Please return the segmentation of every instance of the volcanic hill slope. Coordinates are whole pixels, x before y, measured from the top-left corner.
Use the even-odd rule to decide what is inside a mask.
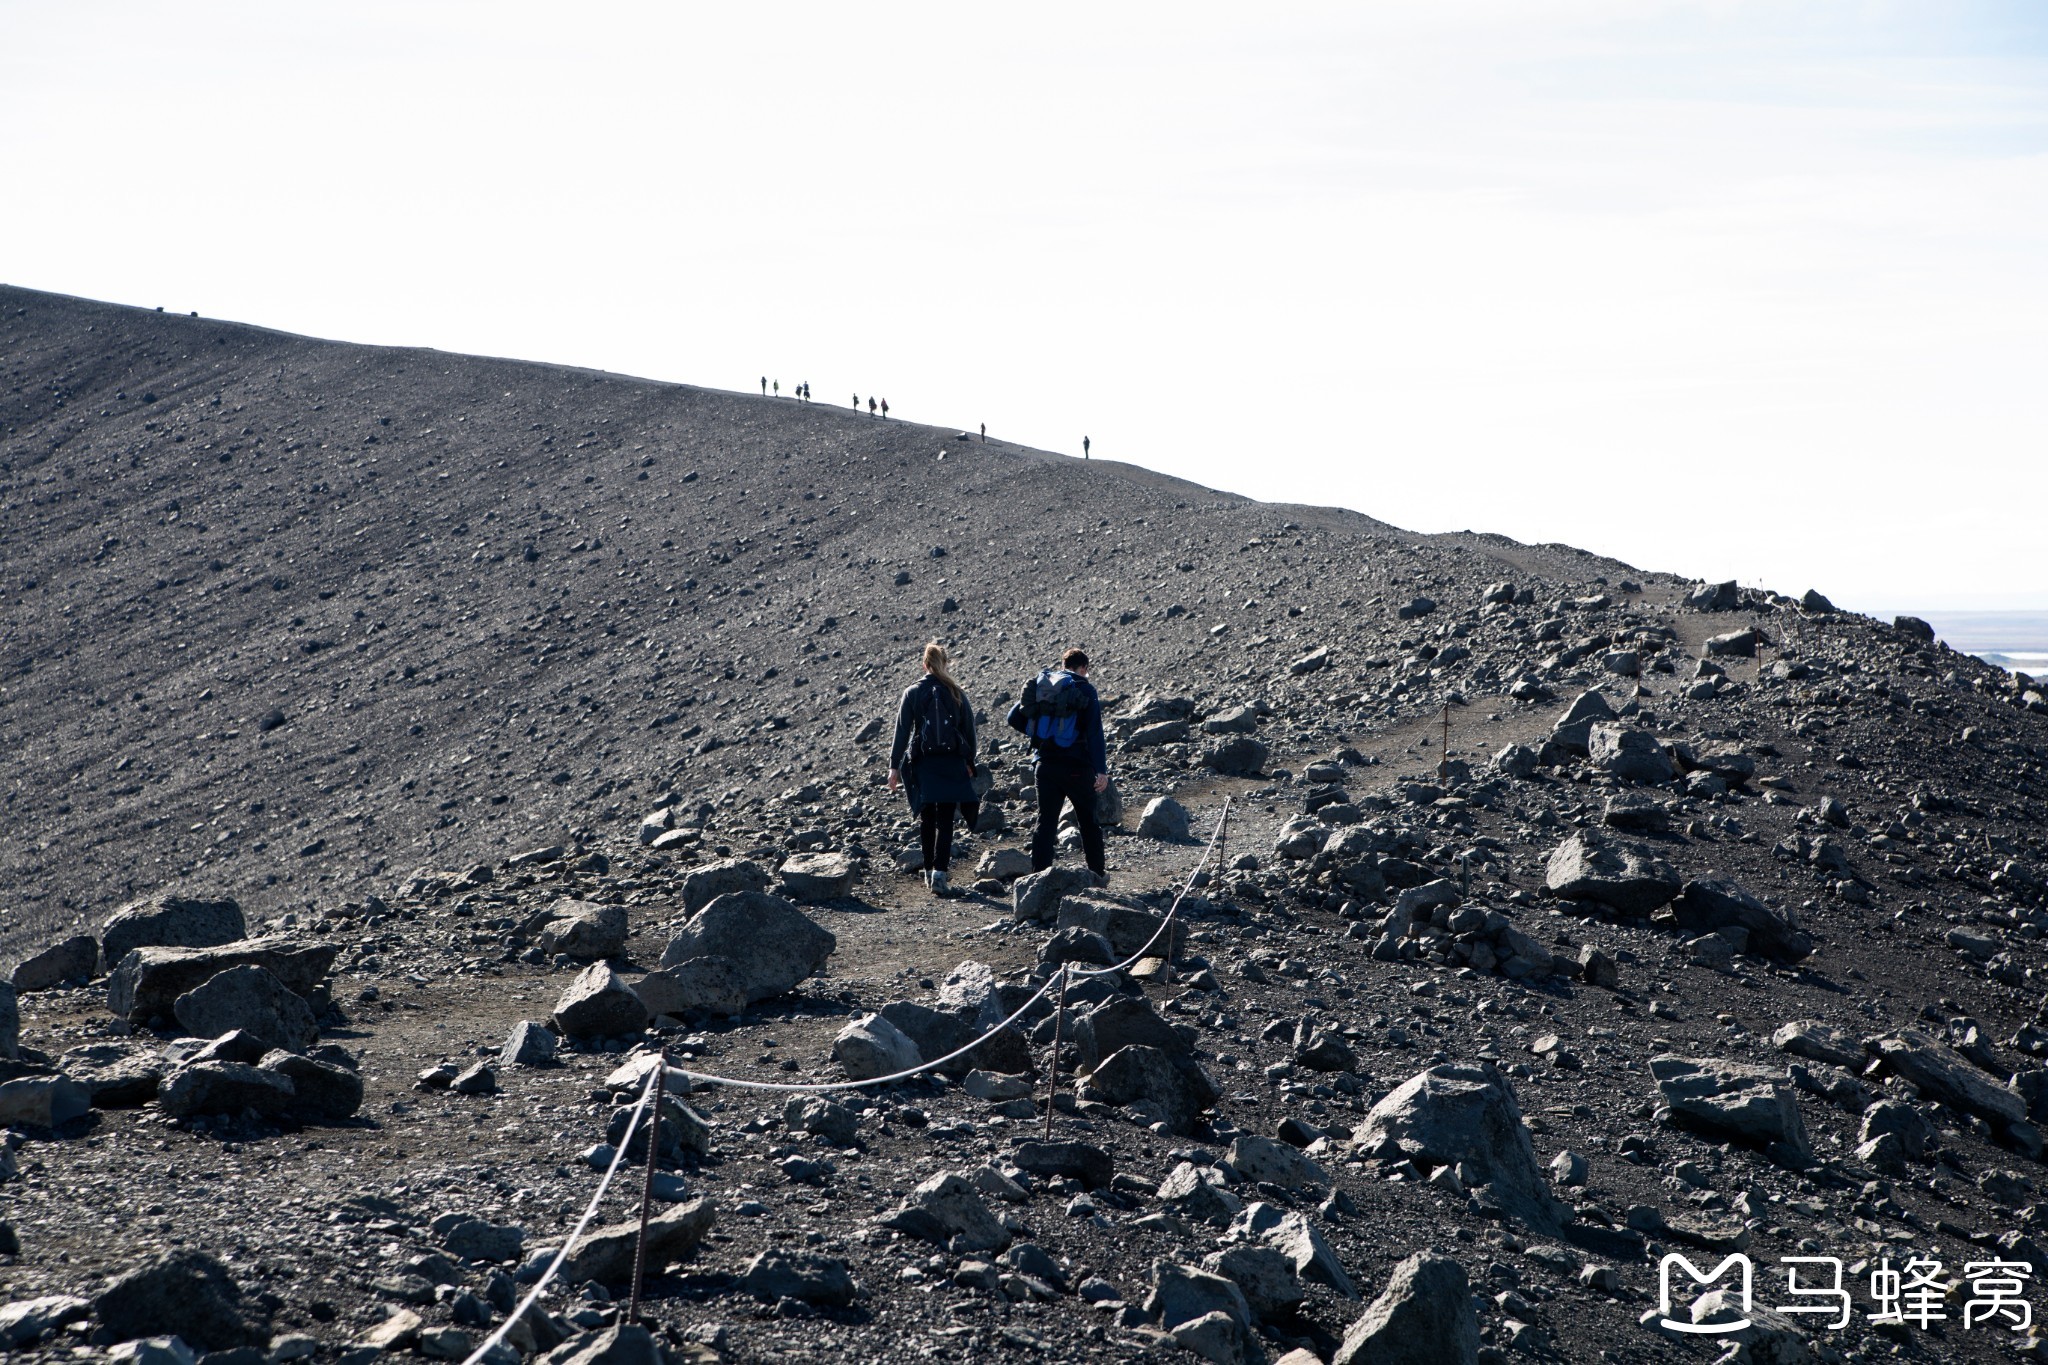
[[[754,1359],[1372,1358],[1374,1323],[1444,1322],[1445,1359],[1552,1350],[1566,1359],[1712,1359],[1720,1344],[1644,1327],[1664,1251],[1756,1257],[1759,1305],[1783,1302],[1781,1255],[1839,1255],[1858,1303],[1850,1327],[1759,1314],[1754,1357],[1993,1359],[2026,1335],[1961,1318],[1901,1328],[1866,1322],[1873,1257],[2014,1261],[2048,1275],[2036,1229],[2048,1024],[2040,1018],[2048,703],[2034,686],[1898,628],[1776,595],[1696,588],[1563,547],[1405,533],[1350,512],[1255,503],[1107,461],[1088,463],[856,412],[539,365],[312,341],[248,327],[0,288],[0,740],[9,756],[0,880],[0,962],[19,963],[20,1060],[0,1062],[7,1298],[0,1337],[25,1359],[157,1332],[333,1359],[467,1354],[590,1198],[623,1053],[658,1038],[697,1070],[767,1081],[837,1081],[858,1063],[840,1033],[885,1007],[926,1057],[1015,1008],[1062,958],[1101,954],[1166,907],[1228,796],[1226,863],[1181,910],[1192,933],[1174,961],[1091,987],[1057,1023],[1044,1003],[978,1056],[984,1075],[844,1096],[836,1110],[701,1088],[663,1199],[696,1212],[650,1302],[671,1355]],[[882,781],[894,703],[926,638],[947,640],[979,710],[994,788],[955,879],[1029,832],[1030,762],[999,718],[1021,681],[1071,643],[1096,657],[1123,811],[1106,892],[987,877],[944,901],[893,868],[913,829]],[[725,1006],[673,994],[707,886],[766,884],[803,852],[826,854],[804,910],[745,900],[755,930],[799,914],[836,936],[819,970]],[[239,903],[170,912],[285,940],[137,1004],[134,916],[79,958],[34,956],[134,901],[174,894]],[[606,1323],[616,1270],[587,1262],[513,1338],[526,1354]],[[298,1018],[307,1020],[254,1081],[233,1070],[246,1039],[191,1057],[221,1018]],[[564,1038],[558,1060],[446,1083],[551,1011]],[[1034,1152],[1055,1030],[1063,1045],[1054,1135],[1088,1154]],[[1185,804],[1193,833],[1169,838],[1137,812],[1158,796]],[[560,998],[618,969],[602,1017]],[[123,1276],[176,1248],[217,1262]],[[84,1081],[95,1107],[71,1118],[57,1074]]]

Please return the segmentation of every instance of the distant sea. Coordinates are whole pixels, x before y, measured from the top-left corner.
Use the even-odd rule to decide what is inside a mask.
[[[1924,610],[1907,613],[1924,619],[1934,627],[1938,637],[1960,652],[1970,653],[2000,667],[2035,676],[2048,675],[2048,611],[1950,611]]]

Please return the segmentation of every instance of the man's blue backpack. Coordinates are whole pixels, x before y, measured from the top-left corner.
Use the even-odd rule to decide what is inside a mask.
[[[1079,738],[1080,719],[1089,706],[1084,687],[1078,675],[1057,667],[1048,667],[1040,672],[1028,687],[1023,701],[1024,733],[1035,742],[1065,749],[1073,747]]]

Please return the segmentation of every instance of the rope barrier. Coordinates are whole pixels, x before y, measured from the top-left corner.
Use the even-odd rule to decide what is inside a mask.
[[[1116,965],[1080,971],[1063,963],[1034,994],[1000,1023],[967,1045],[913,1068],[865,1080],[828,1083],[786,1083],[747,1081],[670,1067],[664,1050],[650,1070],[609,1166],[581,1217],[532,1289],[492,1334],[463,1360],[462,1365],[477,1365],[497,1346],[546,1291],[589,1224],[622,1164],[650,1101],[664,1088],[666,1073],[673,1068],[692,1084],[789,1093],[833,1092],[889,1084],[931,1071],[977,1048],[1023,1017],[1056,986],[1060,986],[1063,1017],[1065,990],[1070,977],[1088,979],[1123,971],[1140,960],[1172,925],[1183,902],[1222,839],[1232,804],[1227,797],[1207,846],[1151,937],[1135,952]],[[640,1238],[636,1245],[632,1306],[625,1321],[636,1321],[644,1254],[647,1206],[659,1147],[660,1116],[657,1111],[648,1146],[648,1181],[642,1199]],[[1057,1089],[1057,1043],[1053,1060],[1053,1086]]]
[[[589,1204],[564,1243],[533,1288],[499,1327],[463,1361],[461,1365],[476,1365],[495,1347],[500,1344],[515,1322],[520,1321],[548,1287],[591,1220],[622,1163],[661,1074],[658,1066],[651,1073],[633,1110],[625,1132],[614,1153],[613,1158]],[[659,1115],[649,1143],[649,1168],[653,1168],[659,1134]]]

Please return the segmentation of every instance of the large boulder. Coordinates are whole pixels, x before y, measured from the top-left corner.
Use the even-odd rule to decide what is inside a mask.
[[[563,1278],[570,1284],[593,1282],[609,1284],[623,1282],[631,1276],[640,1227],[637,1217],[605,1227],[582,1240],[563,1264]],[[649,1220],[646,1232],[646,1269],[653,1273],[693,1252],[716,1221],[715,1207],[701,1197],[665,1210]]]
[[[1491,1064],[1446,1063],[1418,1073],[1375,1104],[1353,1136],[1358,1146],[1370,1148],[1391,1142],[1408,1157],[1433,1167],[1460,1166],[1468,1187],[1486,1186],[1492,1202],[1509,1215],[1538,1228],[1555,1228],[1568,1213],[1552,1196],[1535,1157],[1532,1141],[1508,1078]]]
[[[938,1068],[945,1074],[960,1078],[976,1068],[1004,1074],[1018,1074],[1035,1070],[1028,1040],[1014,1026],[997,1030],[969,1051],[959,1052],[989,1031],[972,1010],[937,1008],[911,1001],[897,1001],[884,1006],[879,1016],[911,1041],[924,1061],[935,1062],[942,1058],[951,1058]]]
[[[719,896],[694,915],[672,936],[659,965],[665,969],[701,959],[721,959],[730,964],[737,982],[749,1003],[782,995],[815,973],[836,948],[836,938],[787,900],[758,891],[740,891]]]
[[[1591,727],[1597,723],[1617,720],[1615,711],[1604,694],[1596,689],[1585,692],[1576,698],[1554,726],[1550,743],[1569,753],[1584,756],[1589,752]]]
[[[1743,629],[1710,637],[1703,643],[1706,656],[1737,657],[1754,657],[1761,637],[1755,629]]]
[[[770,881],[767,871],[757,863],[745,858],[734,858],[709,864],[693,869],[684,876],[680,890],[686,913],[694,914],[721,896],[742,892],[766,892]]]
[[[1590,727],[1588,744],[1590,760],[1596,767],[1626,782],[1646,784],[1662,784],[1675,779],[1676,769],[1657,737],[1649,732],[1618,724],[1596,723]]]
[[[792,900],[803,903],[814,903],[842,898],[851,894],[856,869],[848,855],[837,851],[793,855],[784,861],[778,871],[782,892]]]
[[[1674,869],[1646,849],[1623,843],[1608,843],[1583,832],[1564,841],[1551,855],[1546,865],[1545,890],[1562,899],[1594,902],[1623,915],[1645,915],[1672,900],[1681,889],[1681,879]]]
[[[1732,611],[1738,609],[1741,603],[1741,595],[1737,581],[1731,580],[1725,582],[1713,583],[1700,582],[1689,589],[1685,601],[1689,608],[1702,611]]]
[[[1860,1069],[1864,1061],[1864,1053],[1859,1039],[1848,1031],[1818,1020],[1799,1020],[1786,1023],[1772,1034],[1771,1041],[1777,1049],[1792,1055],[1846,1069]]]
[[[1477,1365],[1481,1340],[1466,1273],[1459,1263],[1433,1250],[1412,1254],[1396,1267],[1384,1291],[1348,1329],[1330,1365]]]
[[[1268,745],[1250,735],[1233,735],[1219,738],[1203,747],[1200,757],[1202,765],[1221,775],[1247,777],[1257,776],[1264,768],[1269,756]]]
[[[1230,1225],[1230,1236],[1257,1239],[1284,1255],[1299,1280],[1325,1285],[1343,1298],[1356,1300],[1361,1296],[1336,1253],[1309,1215],[1299,1211],[1287,1212],[1263,1200],[1246,1206]]]
[[[1144,808],[1137,831],[1140,836],[1174,842],[1187,840],[1190,832],[1190,814],[1184,805],[1173,798],[1163,796],[1152,799]]]
[[[202,1251],[173,1251],[114,1280],[95,1297],[92,1308],[102,1327],[116,1342],[159,1336],[177,1336],[193,1347],[213,1351],[267,1343],[268,1337],[243,1309],[240,1289],[224,1265]]]
[[[109,1011],[137,1026],[146,1026],[152,1018],[171,1018],[176,999],[228,968],[244,965],[261,966],[293,993],[310,1002],[320,990],[339,950],[338,945],[275,936],[206,947],[148,946],[134,949],[114,964],[107,986]]]
[[[1008,1245],[1012,1235],[993,1214],[967,1177],[958,1172],[943,1172],[922,1182],[895,1211],[882,1220],[882,1226],[950,1247],[958,1237],[961,1251],[998,1250]]]
[[[1925,1096],[1999,1124],[2009,1124],[2026,1119],[2028,1104],[2016,1091],[1997,1085],[1955,1051],[1918,1030],[1902,1029],[1875,1040],[1868,1045],[1884,1068],[1912,1083]]]
[[[917,1044],[880,1014],[866,1014],[849,1023],[835,1038],[832,1053],[850,1080],[867,1081],[908,1071],[923,1063]]]
[[[85,1086],[65,1075],[20,1077],[0,1083],[0,1127],[17,1125],[42,1129],[56,1128],[86,1113],[91,1106],[91,1093]]]
[[[692,1013],[730,1017],[742,1013],[750,1002],[747,985],[734,961],[723,957],[701,957],[649,972],[632,985],[651,1016],[682,1016]]]
[[[859,1290],[846,1262],[838,1258],[770,1249],[755,1256],[742,1271],[738,1284],[750,1294],[771,1304],[789,1299],[844,1308],[856,1299]]]
[[[1253,1324],[1251,1307],[1237,1283],[1223,1275],[1162,1260],[1154,1263],[1154,1283],[1142,1309],[1180,1344],[1221,1365],[1245,1361],[1247,1340]]]
[[[637,1033],[646,1027],[651,1015],[640,997],[609,964],[597,963],[583,970],[566,989],[553,1010],[552,1023],[566,1037],[611,1037]]]
[[[1169,928],[1165,916],[1082,895],[1066,897],[1060,904],[1055,927],[1062,931],[1075,928],[1099,934],[1110,943],[1119,962],[1143,950],[1146,955],[1178,960],[1185,946],[1188,931],[1184,921],[1176,920]]]
[[[69,982],[88,980],[96,970],[99,954],[99,944],[91,935],[72,936],[23,960],[12,972],[12,984],[15,990],[25,993],[49,989]]]
[[[356,1071],[333,1063],[277,1049],[265,1055],[257,1068],[284,1077],[291,1082],[294,1094],[294,1110],[301,1115],[336,1121],[354,1115],[360,1107],[364,1094],[364,1082]]]
[[[101,954],[109,970],[121,963],[131,950],[151,946],[205,948],[243,940],[247,934],[246,920],[238,903],[230,898],[211,899],[166,895],[133,902],[112,913],[101,935]]]
[[[157,1099],[160,1110],[174,1118],[186,1118],[204,1114],[239,1114],[247,1109],[265,1117],[286,1113],[298,1107],[295,1082],[281,1073],[240,1062],[207,1060],[192,1063],[174,1070],[161,1084]]]
[[[1060,903],[1067,896],[1094,888],[1097,884],[1094,874],[1082,868],[1056,866],[1018,878],[1012,885],[1013,915],[1016,920],[1030,922],[1050,922],[1056,917]]]
[[[1144,1108],[1175,1133],[1187,1133],[1193,1130],[1203,1111],[1216,1102],[1221,1090],[1192,1059],[1176,1058],[1154,1047],[1130,1044],[1110,1055],[1085,1078],[1080,1087],[1081,1097],[1109,1104]]]
[[[593,961],[615,957],[624,951],[628,935],[628,918],[625,906],[602,904],[563,897],[548,908],[548,919],[540,929],[538,945],[545,953],[563,955],[583,961]]]
[[[87,1088],[93,1108],[137,1107],[155,1098],[168,1065],[156,1050],[123,1041],[81,1045],[67,1051],[59,1060],[60,1071]]]
[[[1759,1148],[1774,1149],[1776,1155],[1802,1165],[1811,1160],[1812,1152],[1794,1088],[1783,1072],[1715,1059],[1664,1054],[1651,1058],[1649,1065],[1662,1097],[1676,1119]]]
[[[1141,996],[1115,995],[1078,1016],[1073,1025],[1073,1038],[1084,1069],[1096,1067],[1117,1051],[1132,1044],[1153,1047],[1177,1059],[1192,1058],[1192,1047],[1189,1039],[1174,1028]]]
[[[1772,910],[1734,882],[1722,880],[1695,880],[1686,882],[1670,906],[1676,926],[1689,932],[1704,933],[1726,928],[1740,928],[1747,932],[1749,949],[1761,956],[1785,963],[1801,961],[1813,952],[1813,940],[1787,916]]]
[[[311,1006],[264,967],[252,963],[235,966],[217,973],[173,1002],[172,1015],[189,1034],[210,1039],[238,1029],[268,1046],[302,1053],[318,1042],[318,1032]]]
[[[1256,1134],[1241,1134],[1232,1141],[1227,1158],[1232,1167],[1249,1180],[1297,1189],[1313,1186],[1330,1187],[1332,1182],[1328,1172],[1315,1161],[1290,1144]]]

